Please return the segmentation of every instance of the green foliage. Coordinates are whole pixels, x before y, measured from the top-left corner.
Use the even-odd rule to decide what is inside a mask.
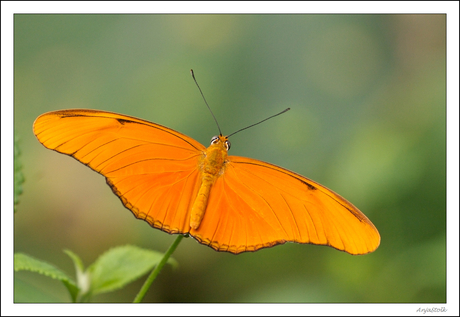
[[[22,253],[16,253],[14,256],[14,270],[19,271],[23,270],[35,272],[50,277],[54,279],[59,280],[65,285],[69,292],[73,301],[75,302],[79,291],[77,286],[73,280],[60,270],[52,265]]]
[[[69,250],[64,250],[65,253],[70,257],[73,262],[75,267],[77,283],[79,292],[81,296],[80,301],[89,301],[90,297],[90,293],[87,291],[89,291],[90,283],[89,275],[85,272],[83,263],[79,256]]]
[[[62,281],[69,291],[71,298],[73,302],[86,302],[90,300],[92,295],[116,290],[137,279],[146,273],[161,261],[163,254],[158,252],[144,249],[135,246],[127,245],[111,249],[103,254],[92,264],[85,270],[82,261],[76,254],[69,250],[63,250],[73,260],[76,270],[76,282],[69,277],[63,272],[52,265],[24,254],[20,253],[15,253],[15,271],[19,271],[23,270],[35,272]],[[167,262],[176,267],[178,262],[171,258]]]
[[[89,266],[87,271],[91,278],[91,284],[90,291],[94,294],[113,291],[122,287],[130,282],[135,280],[145,274],[161,261],[163,253],[153,251],[127,245],[111,249],[100,256],[93,264]],[[176,267],[177,263],[174,259],[168,262]]]
[[[22,164],[20,160],[19,159],[21,152],[20,153],[19,142],[19,138],[17,134],[15,134],[14,141],[14,212],[16,212],[16,206],[19,202],[19,195],[21,195],[23,191],[22,187],[22,183],[25,181],[22,171]]]

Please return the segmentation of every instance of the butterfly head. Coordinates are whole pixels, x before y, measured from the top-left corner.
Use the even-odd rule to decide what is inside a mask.
[[[211,137],[211,145],[224,147],[223,148],[227,151],[230,149],[231,145],[230,141],[229,141],[227,136],[218,135]]]

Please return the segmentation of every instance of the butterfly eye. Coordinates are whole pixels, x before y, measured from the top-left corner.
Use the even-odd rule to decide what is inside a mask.
[[[229,150],[231,146],[231,142],[227,140],[225,143],[227,151]]]
[[[213,136],[211,139],[211,144],[216,144],[218,142],[219,138],[218,136]]]

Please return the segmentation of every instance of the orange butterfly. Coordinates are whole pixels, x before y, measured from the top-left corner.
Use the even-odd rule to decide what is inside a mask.
[[[230,145],[228,137],[221,134],[212,138],[208,148],[191,138],[166,127],[137,118],[104,111],[78,109],[50,112],[39,116],[34,123],[34,132],[39,141],[47,148],[69,155],[106,177],[106,181],[125,206],[138,218],[147,221],[151,226],[172,234],[189,234],[201,243],[219,251],[226,251],[236,254],[290,242],[327,245],[352,254],[365,254],[373,251],[380,245],[380,235],[368,218],[349,202],[329,189],[301,175],[271,164],[249,158],[227,155]]]
[[[106,181],[125,206],[138,218],[147,221],[151,226],[169,233],[189,234],[201,243],[220,251],[227,251],[236,254],[290,242],[326,245],[354,254],[365,254],[373,251],[379,246],[380,238],[378,231],[365,215],[349,202],[324,186],[293,172],[271,164],[249,158],[227,155],[230,145],[228,137],[220,135],[213,137],[208,148],[191,138],[166,127],[133,117],[102,111],[81,109],[50,112],[39,116],[34,123],[34,132],[38,139],[45,147],[71,156],[106,177]]]

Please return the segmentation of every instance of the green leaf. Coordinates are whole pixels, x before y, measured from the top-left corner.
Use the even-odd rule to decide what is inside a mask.
[[[78,255],[67,249],[63,250],[63,252],[67,254],[72,260],[73,261],[76,268],[76,271],[79,271],[84,272],[84,266],[82,261]]]
[[[111,249],[100,256],[88,269],[91,279],[91,291],[93,294],[113,291],[122,287],[145,274],[161,261],[164,253],[144,249],[134,246],[127,245]],[[170,259],[169,263],[173,265],[178,265],[174,259]]]
[[[14,253],[14,270],[19,271],[23,270],[35,272],[61,281],[65,285],[69,292],[74,303],[78,294],[78,288],[73,280],[60,270],[52,265],[42,261],[34,258],[22,253]]]
[[[14,212],[16,212],[16,206],[19,202],[19,196],[23,193],[22,184],[25,180],[22,172],[22,164],[19,159],[21,152],[20,154],[19,143],[19,138],[16,133],[15,135],[14,142]]]
[[[80,291],[80,295],[85,295],[83,294],[89,293],[88,292],[90,288],[90,281],[89,274],[85,271],[83,263],[79,256],[71,251],[67,249],[63,251],[72,259],[72,260],[75,266],[77,282],[78,287]]]

